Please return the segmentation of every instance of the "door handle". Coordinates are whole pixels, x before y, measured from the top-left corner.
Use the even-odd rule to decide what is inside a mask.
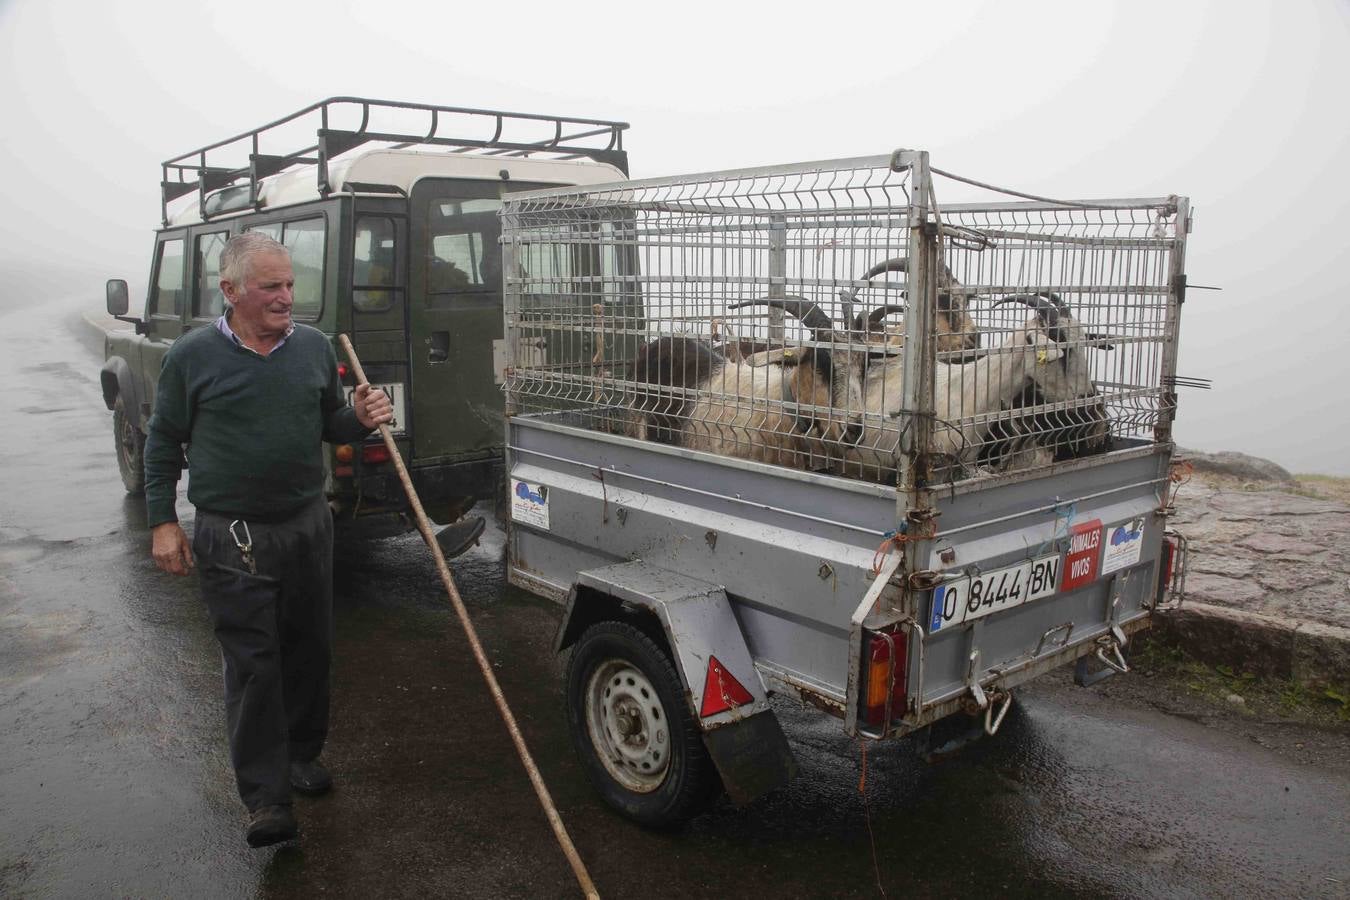
[[[449,352],[449,331],[437,331],[432,332],[428,340],[429,347],[428,362],[434,364],[448,362]]]

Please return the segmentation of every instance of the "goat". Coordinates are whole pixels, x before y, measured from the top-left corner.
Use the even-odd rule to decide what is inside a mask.
[[[1054,339],[1065,349],[1057,366],[1038,370],[1031,382],[1006,406],[1011,414],[994,422],[977,459],[981,465],[1001,473],[1104,452],[1110,450],[1110,424],[1103,401],[1098,397],[1086,352],[1090,348],[1112,350],[1112,337],[1086,331],[1061,298],[1051,292],[1010,295],[997,303],[1018,302],[1042,312]],[[1075,404],[1063,410],[1022,413],[1017,411],[1054,403]]]
[[[961,292],[950,289],[962,287],[945,264],[939,286],[946,289],[937,294],[934,328],[937,350],[953,352],[978,350],[980,337],[977,326],[970,316],[966,296]],[[860,311],[852,320],[853,330],[862,334],[867,342],[897,348],[904,345],[903,325],[883,326],[884,319],[891,314],[904,311],[905,306],[896,304],[885,304],[872,309],[865,317]],[[872,266],[859,280],[869,281],[876,276],[888,272],[908,272],[908,257],[895,257]],[[840,298],[846,312],[852,309],[860,292],[858,288],[845,288],[840,291]]]
[[[828,454],[828,445],[855,442],[861,433],[862,396],[861,377],[866,355],[822,347],[784,348],[773,351],[776,360],[754,366],[740,357],[754,346],[724,345],[730,354],[701,339],[679,336],[659,338],[643,346],[633,364],[634,381],[653,387],[637,389],[629,433],[633,436],[739,458],[801,466],[807,459]],[[848,337],[835,331],[833,322],[817,305],[797,296],[735,303],[731,308],[759,305],[773,306],[797,317],[818,342],[844,343]]]
[[[934,414],[939,426],[934,430],[932,453],[952,459],[963,467],[975,462],[982,439],[992,425],[989,415],[1018,397],[1033,376],[1060,359],[1065,351],[1055,338],[1048,311],[1037,309],[1037,315],[1012,332],[1003,343],[970,362],[937,366],[934,376]],[[868,414],[880,417],[879,423],[864,430],[863,438],[844,453],[842,469],[846,471],[858,467],[863,473],[873,469],[883,474],[894,470],[902,431],[909,423],[897,419],[902,413],[904,371],[901,358],[892,357],[883,365],[869,368],[864,381],[864,401]]]

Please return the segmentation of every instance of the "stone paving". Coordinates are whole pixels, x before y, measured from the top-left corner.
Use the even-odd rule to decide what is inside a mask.
[[[1243,668],[1315,683],[1350,684],[1350,504],[1337,499],[1323,499],[1302,495],[1305,489],[1271,463],[1271,470],[1254,475],[1250,463],[1266,463],[1239,454],[1197,455],[1197,472],[1178,492],[1171,524],[1190,540],[1185,607],[1163,627],[1185,641],[1200,656]]]
[[[1255,491],[1220,484],[1198,475],[1180,489],[1172,524],[1191,540],[1191,556],[1186,586],[1190,600],[1299,621],[1310,621],[1350,628],[1350,505],[1301,496],[1268,484]]]

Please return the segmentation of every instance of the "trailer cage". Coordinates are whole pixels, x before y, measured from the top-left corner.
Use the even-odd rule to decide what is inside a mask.
[[[955,712],[979,713],[994,732],[1017,685],[1057,665],[1091,656],[1105,670],[1127,670],[1122,648],[1160,603],[1188,207],[1185,197],[1067,202],[1009,194],[932,167],[927,152],[900,150],[894,154],[515,194],[503,208],[507,373],[507,467],[511,487],[510,580],[568,605],[557,645],[574,647],[569,699],[578,749],[606,798],[641,822],[688,815],[697,805],[667,785],[705,751],[735,799],[749,799],[791,774],[790,755],[766,699],[771,690],[796,695],[843,719],[846,733],[877,739],[921,729]],[[608,689],[595,678],[634,670],[663,697],[655,716],[684,717],[705,744],[653,760],[652,724],[617,681]],[[625,622],[651,639],[671,663],[672,685],[615,642],[614,629]]]

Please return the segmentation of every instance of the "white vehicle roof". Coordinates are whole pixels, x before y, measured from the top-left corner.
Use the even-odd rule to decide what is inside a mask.
[[[344,96],[325,99],[274,121],[180,155],[162,163],[161,220],[166,228],[235,217],[259,210],[281,208],[347,193],[379,194],[410,193],[420,179],[431,177],[513,181],[539,186],[592,185],[624,180],[627,159],[621,141],[627,122],[491,110]]]
[[[457,178],[555,185],[595,185],[625,180],[625,174],[614,165],[586,160],[562,160],[421,150],[375,149],[331,162],[329,166],[330,197],[347,192],[350,184],[393,186],[410,194],[418,180],[426,178]],[[308,167],[262,179],[259,189],[262,210],[288,206],[321,199],[314,168]],[[202,222],[199,194],[195,191],[173,202],[178,209],[170,214],[168,227],[178,227]],[[245,206],[210,216],[210,221],[220,221],[255,212],[253,208]],[[212,195],[247,190],[247,185],[228,187],[208,194],[208,207]]]

